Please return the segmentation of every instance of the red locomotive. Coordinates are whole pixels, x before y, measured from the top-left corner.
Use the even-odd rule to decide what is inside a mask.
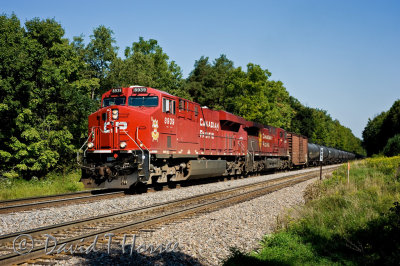
[[[196,103],[153,88],[138,86],[132,86],[128,88],[115,88],[103,94],[101,108],[89,116],[89,134],[82,167],[82,181],[86,187],[115,188],[129,188],[138,183],[161,183],[226,175],[239,175],[248,173],[306,165],[308,161],[308,138],[281,129],[248,121],[243,118],[224,111],[211,110]]]

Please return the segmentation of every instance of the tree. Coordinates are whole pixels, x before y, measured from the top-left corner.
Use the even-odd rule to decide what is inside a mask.
[[[372,119],[369,119],[367,125],[364,129],[362,133],[363,139],[363,146],[365,147],[368,156],[379,153],[379,150],[380,152],[382,146],[381,141],[379,138],[381,128],[384,120],[387,114],[386,112],[382,112],[382,113],[376,116],[371,120]]]
[[[102,93],[110,89],[107,86],[106,80],[109,74],[110,70],[110,65],[116,60],[117,56],[118,47],[114,46],[116,41],[112,36],[114,31],[102,25],[93,30],[93,35],[90,36],[90,41],[86,48],[86,61],[90,66],[90,68],[93,72],[93,76],[99,79],[99,82],[101,90],[98,92],[97,96],[101,96]],[[82,49],[81,41],[78,36],[75,40],[76,45],[75,45],[78,49]],[[96,95],[96,87],[92,87],[91,99],[94,99]]]
[[[27,49],[29,43],[25,36],[24,30],[20,25],[19,19],[13,14],[9,17],[4,15],[0,16],[0,52],[1,56],[0,65],[0,117],[1,121],[0,140],[0,163],[3,171],[11,168],[13,164],[13,152],[7,143],[15,133],[15,119],[27,103],[29,98],[29,90],[33,83],[26,80],[31,78],[34,67]],[[19,98],[14,96],[19,94]]]
[[[70,164],[75,148],[74,144],[86,129],[86,118],[92,107],[88,93],[89,87],[98,85],[96,80],[86,78],[81,74],[86,66],[68,40],[63,38],[64,32],[60,24],[51,19],[41,20],[36,18],[25,23],[26,30],[22,28],[16,15],[10,17],[0,16],[0,28],[1,32],[0,49],[5,60],[0,63],[0,78],[2,94],[0,114],[1,118],[8,117],[2,125],[1,136],[2,140],[0,148],[1,168],[4,175],[9,177],[22,176],[26,178],[45,175],[50,170]]]
[[[194,101],[214,109],[223,109],[243,117],[249,120],[278,127],[289,127],[293,115],[293,111],[289,103],[289,95],[284,87],[282,82],[269,80],[271,73],[267,70],[262,69],[259,65],[252,64],[248,64],[247,71],[243,71],[241,67],[235,68],[233,62],[224,55],[222,55],[211,64],[208,57],[202,57],[194,64],[194,69],[189,76],[185,88],[192,97]]]
[[[373,120],[369,119],[367,124],[363,131],[363,145],[367,151],[368,156],[382,152],[387,144],[389,139],[396,135],[400,133],[400,100],[396,100],[387,112],[383,112],[372,119]]]
[[[389,139],[386,145],[383,150],[384,155],[387,156],[391,156],[400,155],[400,134],[398,134],[393,137]]]
[[[387,113],[384,120],[383,121],[380,136],[384,140],[382,147],[386,144],[387,140],[395,135],[400,133],[400,100],[396,100],[393,104]]]
[[[282,82],[278,81],[270,81],[269,78],[271,74],[268,70],[263,69],[258,65],[248,63],[246,73],[239,67],[230,73],[224,92],[223,98],[224,100],[223,105],[226,110],[241,116],[249,120],[272,126],[285,128],[286,129],[290,127],[291,121],[294,114],[289,102],[290,98],[288,93],[284,87]]]
[[[181,69],[174,61],[170,61],[168,56],[158,44],[156,40],[151,39],[146,42],[141,36],[138,42],[134,42],[131,47],[126,47],[125,52],[126,60],[118,58],[111,64],[111,71],[107,83],[107,87],[138,85],[147,86],[157,88],[178,96],[185,97],[189,96],[182,90],[183,81]]]
[[[365,152],[361,145],[361,140],[355,137],[349,128],[345,127],[337,120],[333,120],[327,112],[327,111],[304,106],[295,98],[291,98],[290,102],[295,114],[292,121],[291,127],[291,131],[299,133],[308,137],[310,142],[323,145],[329,146],[343,150],[352,152],[363,155]]]
[[[203,106],[207,106],[214,109],[224,109],[225,89],[230,75],[234,69],[233,62],[224,55],[221,55],[220,57],[214,60],[212,64],[209,61],[209,57],[202,57],[194,63],[194,70],[190,73],[185,86],[185,89],[195,102],[199,103]]]

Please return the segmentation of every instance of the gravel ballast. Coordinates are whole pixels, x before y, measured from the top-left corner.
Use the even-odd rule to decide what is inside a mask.
[[[127,254],[122,256],[120,242],[114,241],[120,245],[114,245],[109,255],[105,248],[98,252],[93,252],[83,256],[75,256],[68,260],[58,262],[62,264],[93,264],[101,263],[106,264],[121,265],[129,263],[135,265],[219,265],[230,253],[230,248],[234,247],[246,252],[259,248],[259,243],[265,234],[272,233],[276,225],[277,217],[287,209],[304,203],[303,194],[306,186],[317,179],[312,179],[289,188],[285,188],[243,203],[185,220],[162,226],[157,229],[141,232],[137,236],[135,248],[142,244],[157,246],[161,243],[179,243],[180,252],[161,253],[156,256],[145,253],[139,255],[135,253],[131,256]],[[130,240],[132,235],[127,233]]]
[[[316,169],[306,169],[293,172],[284,172],[273,174],[235,180],[231,180],[227,182],[213,183],[163,191],[159,191],[155,193],[146,193],[138,195],[133,195],[87,203],[77,204],[71,204],[66,206],[43,208],[45,209],[35,209],[31,211],[27,211],[5,214],[0,215],[0,235],[12,233],[49,225],[72,221],[95,216],[134,208],[142,206],[147,206],[158,203],[184,198],[186,197],[219,190],[226,188],[248,184],[276,178],[290,174],[312,171]],[[323,168],[326,169],[333,166],[328,166]]]
[[[121,241],[113,241],[119,245],[114,245],[109,255],[105,249],[85,255],[75,255],[66,260],[57,260],[57,264],[118,264],[123,265],[129,263],[135,265],[185,265],[190,264],[217,265],[230,254],[228,250],[232,247],[236,247],[243,251],[250,251],[259,248],[259,242],[265,234],[272,233],[276,225],[277,217],[286,209],[304,203],[303,194],[306,186],[318,179],[313,179],[290,187],[279,190],[252,200],[206,214],[202,214],[192,218],[161,226],[157,229],[139,232],[136,237],[136,248],[142,244],[157,246],[162,243],[179,243],[179,252],[166,252],[156,256],[145,253],[135,253],[131,256],[127,254],[121,254]],[[275,178],[294,173],[289,172],[229,181],[229,182],[214,183],[139,195],[135,195],[87,203],[7,214],[0,217],[1,226],[0,233],[5,234],[29,229],[37,227],[79,219],[157,203],[204,193]],[[296,172],[308,172],[316,169],[305,169]],[[127,233],[128,241],[132,240],[132,235]]]

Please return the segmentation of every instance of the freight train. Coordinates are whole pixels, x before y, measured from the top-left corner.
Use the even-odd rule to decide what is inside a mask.
[[[140,183],[152,184],[174,182],[220,176],[233,176],[278,169],[286,169],[320,164],[320,158],[323,164],[340,163],[354,158],[354,154],[339,150],[310,143],[306,137],[278,128],[250,121],[222,110],[212,110],[199,104],[150,87],[132,86],[112,89],[102,95],[101,108],[89,116],[88,138],[83,147],[84,151],[81,180],[87,188],[118,188],[129,189]]]

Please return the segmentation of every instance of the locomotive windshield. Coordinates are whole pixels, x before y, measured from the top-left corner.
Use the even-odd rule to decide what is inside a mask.
[[[138,106],[153,107],[158,106],[158,96],[131,96],[130,98],[129,96],[128,104],[131,106]]]
[[[104,98],[103,103],[103,107],[106,107],[114,105],[125,105],[126,99],[126,97],[111,97],[109,98]]]

